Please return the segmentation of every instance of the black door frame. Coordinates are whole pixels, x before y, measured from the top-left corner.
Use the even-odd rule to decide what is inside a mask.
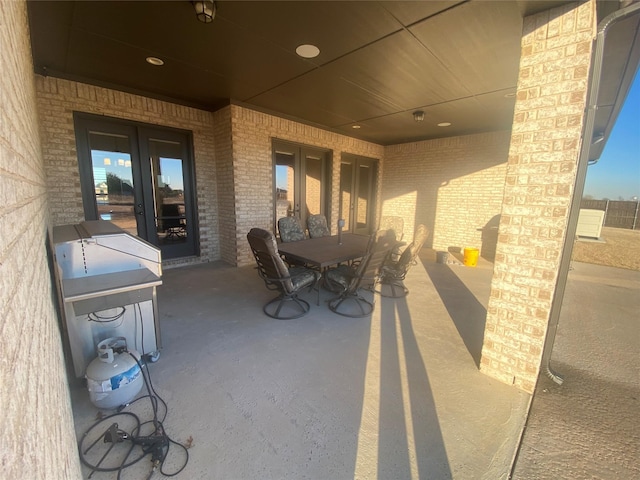
[[[321,166],[320,213],[327,217],[331,210],[330,206],[331,176],[331,150],[291,142],[273,138],[272,143],[273,194],[274,202],[273,216],[274,231],[277,231],[277,206],[275,200],[277,196],[277,181],[276,176],[277,156],[278,151],[285,152],[293,157],[294,165],[294,183],[295,187],[294,198],[294,208],[291,212],[300,219],[303,227],[306,225],[307,211],[301,204],[306,198],[306,161],[307,157],[320,157]]]
[[[93,131],[128,136],[132,171],[134,178],[133,186],[136,203],[135,208],[138,236],[161,248],[163,258],[175,258],[187,256],[199,255],[199,230],[197,222],[196,184],[195,179],[192,132],[184,130],[80,112],[74,112],[74,125],[84,212],[86,220],[98,220],[98,215],[93,174],[89,134]],[[141,160],[148,157],[148,141],[153,137],[180,142],[183,159],[183,179],[186,226],[186,237],[189,241],[170,243],[160,243],[156,230],[156,217],[151,167]]]
[[[344,230],[358,234],[369,234],[373,232],[376,227],[376,218],[378,191],[378,176],[379,160],[346,153],[342,153],[341,164],[341,175],[339,189],[339,215],[341,219],[345,219],[343,208],[343,197],[346,186],[342,178],[343,166],[350,165],[351,175],[350,185],[348,186],[351,200],[349,207],[349,221]],[[368,202],[366,215],[367,219],[364,227],[358,228],[357,224],[358,196],[357,194],[363,181],[361,174],[362,168],[371,168],[371,174],[369,175],[367,188],[369,193],[367,200]]]

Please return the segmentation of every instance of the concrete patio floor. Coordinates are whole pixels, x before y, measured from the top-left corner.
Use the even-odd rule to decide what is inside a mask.
[[[518,480],[597,479],[640,479],[640,465],[637,460],[640,444],[640,271],[573,262],[569,275],[555,343],[551,358],[552,370],[564,377],[564,384],[558,385],[542,374],[537,386],[512,478]]]
[[[478,367],[493,265],[480,258],[477,268],[436,263],[434,252],[426,251],[420,263],[410,271],[406,283],[411,293],[404,299],[377,298],[372,316],[353,320],[331,313],[325,304],[332,294],[322,291],[320,306],[315,306],[315,293],[303,296],[313,304],[310,313],[300,319],[285,321],[271,319],[262,313],[262,305],[275,295],[266,290],[253,267],[234,268],[221,263],[166,270],[158,294],[163,347],[159,361],[149,366],[155,390],[167,402],[169,411],[164,426],[172,439],[183,444],[192,439],[187,467],[173,479],[396,479],[415,478],[444,479],[508,479],[531,396],[479,373]],[[99,411],[90,403],[85,389],[76,383],[71,387],[77,439],[98,419]],[[122,472],[122,478],[145,478],[151,467],[147,458]],[[172,448],[164,471],[175,471],[184,459],[179,449]],[[115,473],[97,473],[92,478],[117,478]]]

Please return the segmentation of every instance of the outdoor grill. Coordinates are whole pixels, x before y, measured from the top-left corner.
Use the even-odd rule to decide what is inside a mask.
[[[76,377],[83,377],[87,366],[96,356],[96,345],[109,337],[125,337],[128,346],[154,361],[158,359],[161,340],[157,309],[156,286],[161,285],[161,254],[158,248],[107,221],[99,220],[55,227],[53,231],[57,278],[63,315],[63,326],[71,355]]]

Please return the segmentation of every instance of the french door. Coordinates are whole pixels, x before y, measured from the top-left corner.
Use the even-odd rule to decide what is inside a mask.
[[[377,194],[377,180],[378,164],[377,160],[347,154],[343,154],[340,169],[340,218],[345,220],[345,230],[358,234],[370,234],[375,229],[375,213]]]
[[[108,118],[76,113],[74,117],[85,218],[89,220],[101,219],[110,221],[126,231],[146,240],[160,248],[163,258],[173,258],[197,254],[193,173],[193,162],[191,156],[191,138],[189,132],[126,122]]]
[[[322,214],[326,216],[329,209],[328,204],[330,181],[329,155],[328,151],[290,143],[278,140],[274,140],[272,145],[274,166],[275,224],[279,218],[287,216],[298,216],[305,227],[308,216],[314,214]]]

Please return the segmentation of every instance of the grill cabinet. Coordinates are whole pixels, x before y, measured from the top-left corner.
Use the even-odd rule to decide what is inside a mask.
[[[87,366],[96,356],[96,347],[99,342],[110,337],[125,337],[129,348],[156,357],[161,347],[161,339],[157,307],[156,286],[161,285],[161,255],[159,249],[138,237],[130,234],[108,221],[84,221],[79,224],[54,227],[53,234],[57,278],[63,315],[63,324],[73,362],[76,377],[84,376]]]

